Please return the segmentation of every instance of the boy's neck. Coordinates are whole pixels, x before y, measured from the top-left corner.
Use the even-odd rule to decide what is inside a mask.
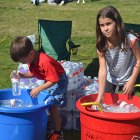
[[[38,61],[38,57],[39,53],[38,51],[34,51],[34,59],[32,63],[34,64]]]

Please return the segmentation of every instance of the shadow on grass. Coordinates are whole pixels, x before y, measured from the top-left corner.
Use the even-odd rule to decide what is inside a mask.
[[[64,139],[67,140],[80,140],[81,138],[81,136],[79,135],[81,135],[80,132],[81,131],[68,130],[64,130]]]
[[[86,68],[85,67],[84,75],[89,76],[91,76],[91,78],[98,77],[99,63],[99,62],[98,58],[93,58],[91,64],[90,62]]]

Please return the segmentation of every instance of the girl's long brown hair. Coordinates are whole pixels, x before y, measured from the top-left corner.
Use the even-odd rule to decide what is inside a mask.
[[[125,47],[126,38],[125,35],[124,25],[121,17],[119,13],[116,8],[115,8],[111,6],[108,6],[100,10],[97,16],[96,23],[96,47],[99,52],[103,54],[105,54],[106,48],[106,41],[107,41],[106,37],[102,34],[99,23],[99,18],[101,17],[105,18],[109,18],[113,20],[114,22],[115,20],[116,25],[116,29],[117,33],[119,46],[121,47],[121,43],[123,43]]]

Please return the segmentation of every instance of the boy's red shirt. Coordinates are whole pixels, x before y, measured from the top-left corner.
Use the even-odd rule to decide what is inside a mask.
[[[51,57],[46,54],[42,52],[39,52],[39,54],[37,60],[35,64],[29,64],[29,68],[31,72],[33,75],[34,76],[39,79],[43,79],[42,80],[54,82],[54,83],[59,81],[59,79],[60,75],[64,73],[64,70],[61,64]]]

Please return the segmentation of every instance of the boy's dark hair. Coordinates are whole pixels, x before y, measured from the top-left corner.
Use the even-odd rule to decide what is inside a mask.
[[[28,37],[24,36],[18,36],[20,37],[16,37],[14,41],[12,42],[10,50],[10,54],[13,61],[18,62],[19,62],[20,59],[25,57],[29,55],[27,54],[29,54],[32,49],[33,51],[33,45],[31,41]]]

